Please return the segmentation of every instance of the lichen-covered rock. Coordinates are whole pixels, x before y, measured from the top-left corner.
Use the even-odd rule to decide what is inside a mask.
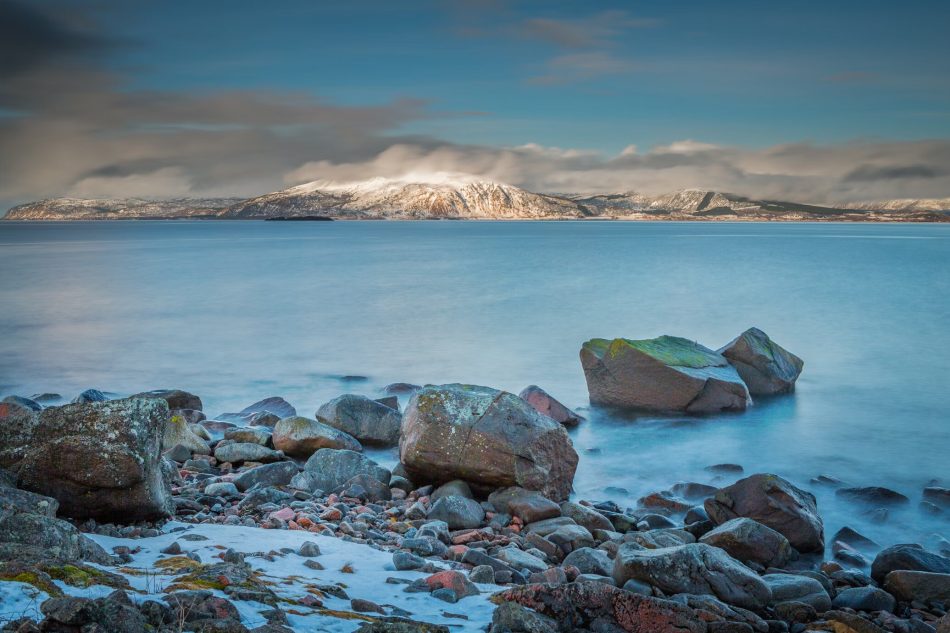
[[[536,385],[530,385],[519,393],[519,396],[527,402],[540,413],[549,417],[566,426],[571,427],[578,425],[584,418],[568,408],[549,394],[543,389]]]
[[[92,518],[102,521],[123,523],[164,518],[172,513],[171,493],[162,469],[161,443],[169,417],[168,406],[163,400],[130,398],[122,400],[74,404],[45,409],[41,414],[29,448],[17,466],[20,487],[59,500],[61,514],[76,519]]]
[[[770,395],[790,392],[794,390],[795,383],[803,368],[803,361],[774,342],[762,330],[752,327],[718,350],[734,367],[747,386],[751,395]]]
[[[241,463],[247,461],[265,463],[271,463],[284,459],[284,454],[256,443],[222,441],[215,446],[214,456],[220,462]]]
[[[10,511],[36,514],[54,518],[60,504],[54,498],[19,489],[0,478],[0,511]]]
[[[201,400],[198,396],[182,390],[176,389],[160,389],[136,394],[130,397],[137,398],[155,398],[165,400],[170,410],[182,409],[202,411],[203,405]]]
[[[782,567],[789,561],[792,550],[790,543],[782,534],[752,519],[741,517],[726,522],[702,536],[698,541],[723,549],[731,556],[744,563],[752,562],[765,567]]]
[[[655,549],[643,549],[640,545],[627,543],[621,546],[614,560],[613,577],[619,587],[631,579],[644,582],[668,594],[684,593],[713,595],[728,604],[754,610],[763,608],[771,600],[771,591],[759,576],[720,549],[700,543]]]
[[[640,340],[616,339],[592,339],[583,344],[580,356],[586,379],[591,403],[625,408],[696,413],[743,410],[751,403],[748,389],[736,371],[722,355],[697,343],[680,337],[662,336],[655,339]]]
[[[565,584],[532,584],[513,587],[492,596],[491,600],[495,603],[514,602],[556,620],[561,631],[584,630],[594,628],[590,625],[596,621],[605,631],[615,626],[629,633],[706,633],[707,627],[706,622],[696,616],[693,610],[675,602],[636,594],[604,583],[594,582],[577,582]]]
[[[20,461],[31,444],[34,430],[39,420],[39,415],[34,409],[16,403],[4,401],[0,405],[0,468],[10,467]]]
[[[194,433],[184,417],[178,414],[170,413],[169,420],[165,427],[162,443],[162,450],[167,451],[179,445],[183,446],[188,449],[191,453],[203,455],[210,455],[211,451],[210,447],[206,441]]]
[[[816,499],[812,494],[796,487],[781,477],[771,474],[754,474],[720,490],[713,497],[705,501],[704,506],[711,520],[718,525],[739,517],[750,518],[784,535],[793,547],[802,552],[822,552],[824,548],[823,522],[818,513]]]
[[[0,509],[0,561],[14,561],[23,562],[44,560],[48,559],[66,561],[85,560],[101,564],[111,564],[111,557],[97,544],[84,535],[70,523],[45,515],[6,509]]]
[[[400,460],[413,482],[439,484],[455,479],[463,479],[475,488],[486,492],[500,487],[515,486],[538,491],[553,501],[564,501],[570,493],[578,459],[571,442],[562,425],[540,414],[525,401],[512,394],[487,387],[454,384],[439,386],[427,386],[414,394],[406,407],[400,444]]]
[[[273,428],[272,440],[275,448],[290,456],[300,458],[308,458],[318,450],[325,448],[361,451],[362,447],[359,442],[349,434],[318,421],[300,416],[292,416],[281,420]]]
[[[322,405],[316,413],[318,420],[355,438],[366,445],[375,446],[396,446],[399,441],[402,417],[398,410],[361,395],[344,394]]]
[[[342,449],[320,449],[309,458],[304,466],[304,472],[309,478],[309,490],[321,490],[325,492],[333,491],[357,475],[366,474],[379,481],[388,485],[391,478],[391,472],[364,455],[353,451]]]

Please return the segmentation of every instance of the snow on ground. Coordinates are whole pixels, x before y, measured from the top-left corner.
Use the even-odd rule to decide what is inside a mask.
[[[386,583],[387,578],[418,579],[429,575],[421,572],[396,571],[392,563],[392,554],[365,545],[303,531],[279,530],[219,525],[195,525],[173,522],[165,525],[163,534],[155,538],[125,539],[90,534],[89,536],[108,551],[119,545],[140,549],[126,567],[138,570],[150,570],[149,574],[125,574],[133,588],[142,592],[131,596],[138,601],[160,598],[164,589],[173,583],[174,574],[154,575],[154,562],[167,556],[159,552],[177,540],[184,552],[196,552],[204,564],[218,561],[217,555],[229,548],[242,553],[250,566],[263,574],[265,580],[275,582],[270,588],[281,597],[299,599],[308,595],[305,584],[341,584],[350,598],[361,598],[386,607],[395,607],[409,612],[411,619],[449,626],[452,631],[465,632],[485,631],[495,607],[487,598],[502,588],[494,585],[479,585],[482,595],[466,597],[454,604],[441,601],[425,593],[407,593],[403,591],[406,585]],[[285,611],[299,611],[305,615],[287,614],[294,631],[323,631],[344,633],[355,630],[362,622],[319,614],[306,607],[284,605]],[[290,548],[296,551],[307,540],[319,545],[322,555],[313,559],[325,567],[325,571],[315,571],[303,565],[308,559],[292,553],[276,557],[272,562],[255,555]],[[245,625],[252,628],[266,623],[258,612],[272,607],[247,601],[231,600],[240,611]],[[109,588],[96,586],[83,590],[57,583],[69,594],[96,597],[112,592]],[[351,612],[350,601],[326,595],[323,608]],[[18,583],[0,583],[3,611],[7,610],[7,596],[15,593]],[[192,541],[181,539],[186,534],[205,536],[208,540]],[[15,608],[28,606],[28,598],[16,598]],[[347,565],[353,567],[354,573],[345,573],[340,570]],[[461,614],[469,619],[452,618],[450,614]],[[102,567],[115,573],[123,573],[116,568]]]
[[[7,622],[23,617],[29,617],[35,620],[43,619],[38,607],[49,597],[46,593],[35,588],[31,585],[19,582],[7,581],[0,583],[0,626]]]

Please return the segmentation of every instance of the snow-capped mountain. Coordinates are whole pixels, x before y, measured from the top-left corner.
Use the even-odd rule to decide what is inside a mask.
[[[843,208],[874,211],[950,211],[950,198],[933,198],[931,199],[903,199],[868,201],[853,203],[843,203]]]
[[[438,174],[429,177],[379,178],[348,183],[312,182],[244,201],[229,208],[222,216],[244,218],[285,216],[290,217],[317,213],[342,218],[429,219],[433,218],[496,219],[576,218],[586,215],[582,206],[564,197],[533,193],[510,185],[462,176]]]
[[[164,200],[126,199],[100,199],[54,198],[18,205],[9,210],[4,219],[9,220],[93,220],[126,219],[153,219],[199,217],[215,216],[228,207],[238,202],[241,198],[208,198],[204,199],[184,198]]]

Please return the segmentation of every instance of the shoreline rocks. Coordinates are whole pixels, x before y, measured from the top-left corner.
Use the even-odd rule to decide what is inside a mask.
[[[399,445],[402,417],[398,410],[366,397],[352,394],[344,394],[322,405],[315,414],[318,420],[355,438],[365,445],[386,447]]]
[[[804,364],[800,358],[789,352],[773,341],[762,331],[754,327],[747,330],[718,350],[736,370],[747,386],[751,395],[772,395],[788,393],[794,390],[795,383],[802,371]]]

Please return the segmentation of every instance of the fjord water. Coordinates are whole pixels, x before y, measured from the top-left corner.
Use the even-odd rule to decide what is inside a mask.
[[[237,410],[262,397],[281,394],[307,416],[329,398],[348,391],[376,395],[387,382],[468,382],[517,391],[535,382],[589,418],[571,435],[581,458],[575,488],[580,497],[632,504],[637,497],[683,480],[728,483],[703,469],[711,464],[734,461],[750,472],[775,472],[816,493],[829,535],[846,523],[885,543],[928,539],[947,528],[947,519],[918,511],[921,489],[935,479],[950,486],[950,225],[624,223],[620,222],[182,222],[0,223],[0,392],[26,395],[53,390],[70,398],[88,386],[120,394],[165,387],[184,388],[202,396],[208,414]],[[681,335],[716,348],[754,324],[806,361],[795,395],[759,401],[745,414],[704,417],[625,416],[589,407],[577,350],[590,337]],[[867,508],[836,500],[832,490],[809,482],[823,473],[856,485],[883,485],[908,494],[912,503],[881,520],[863,514]],[[394,461],[395,451],[378,457]]]

